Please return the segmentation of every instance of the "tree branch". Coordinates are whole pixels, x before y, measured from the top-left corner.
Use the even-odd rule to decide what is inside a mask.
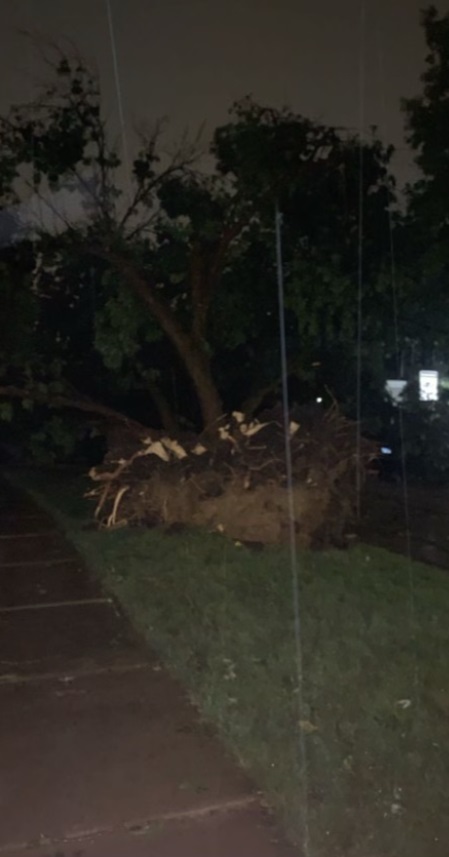
[[[190,278],[190,284],[192,299],[192,326],[191,331],[192,335],[198,342],[203,340],[207,325],[207,321],[210,305],[224,268],[227,253],[232,242],[239,235],[246,224],[246,220],[240,220],[225,227],[211,259],[207,259],[207,250],[203,255],[199,241],[195,241],[192,248]]]
[[[59,394],[46,393],[41,391],[18,387],[13,385],[0,386],[0,396],[11,398],[26,400],[31,400],[37,403],[46,405],[57,408],[64,408],[82,411],[86,413],[96,414],[103,417],[107,420],[120,423],[126,426],[129,431],[140,436],[147,431],[147,427],[119,412],[114,409],[86,398],[73,398]]]
[[[164,429],[170,434],[174,434],[179,428],[174,412],[172,410],[168,401],[157,384],[148,378],[147,383],[148,391],[156,407],[160,417],[163,429]]]
[[[257,409],[261,406],[265,398],[269,395],[277,393],[281,385],[282,377],[278,377],[263,386],[254,389],[247,398],[241,407],[242,412],[251,417]],[[299,363],[297,359],[288,362],[287,373],[289,377],[296,376],[300,377],[301,373]]]
[[[183,347],[188,343],[190,338],[176,319],[172,311],[162,298],[156,294],[156,284],[151,282],[147,276],[142,274],[134,263],[118,253],[101,246],[90,247],[92,253],[113,265],[118,272],[123,275],[127,283],[133,291],[148,307],[163,331],[177,347]]]
[[[222,407],[219,395],[212,377],[209,358],[201,342],[195,339],[191,332],[185,331],[168,304],[157,294],[156,284],[148,279],[133,262],[116,252],[107,248],[99,246],[90,248],[90,252],[112,264],[118,273],[122,275],[127,286],[145,303],[163,331],[176,349],[195,388],[200,401],[203,418],[206,425],[212,423],[221,416]]]
[[[151,181],[143,182],[137,187],[132,200],[119,223],[119,229],[123,231],[127,223],[136,212],[139,205],[143,205],[147,204],[157,188],[166,180],[174,174],[186,168],[190,163],[187,158],[186,161],[172,164],[156,176]],[[147,224],[146,223],[136,226],[131,234],[128,238],[133,237],[139,233]]]

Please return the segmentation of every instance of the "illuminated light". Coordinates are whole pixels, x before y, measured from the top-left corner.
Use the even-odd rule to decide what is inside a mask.
[[[384,446],[382,447],[381,448],[381,453],[384,455],[390,455],[392,454],[392,450],[390,447],[386,447]]]
[[[323,401],[322,397],[317,397],[316,400],[317,403],[322,403]]]
[[[438,391],[438,382],[439,374],[437,371],[427,370],[421,370],[419,373],[419,393],[420,401],[438,401],[439,396]]]

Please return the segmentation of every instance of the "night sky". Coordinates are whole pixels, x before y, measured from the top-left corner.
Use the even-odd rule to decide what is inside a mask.
[[[177,137],[187,126],[194,132],[205,122],[205,134],[226,119],[226,111],[233,100],[251,93],[257,101],[276,106],[287,104],[307,116],[340,126],[359,129],[359,98],[360,0],[201,0],[111,0],[113,12],[128,135],[135,124],[168,115],[172,136]],[[29,98],[32,92],[31,79],[42,75],[41,62],[18,31],[23,28],[57,39],[70,38],[89,62],[96,63],[101,73],[105,110],[117,129],[118,123],[106,0],[0,0],[0,72],[2,81],[0,107],[3,112],[11,102]],[[366,0],[366,39],[364,58],[366,81],[365,107],[366,127],[377,123],[382,137],[399,146],[395,167],[400,180],[409,175],[410,157],[403,144],[399,98],[419,92],[419,78],[426,49],[418,16],[423,0]]]

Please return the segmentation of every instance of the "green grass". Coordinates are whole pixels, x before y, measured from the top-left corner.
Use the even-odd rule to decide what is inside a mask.
[[[449,779],[449,574],[370,547],[360,546],[346,552],[300,553],[300,595],[303,667],[302,707],[299,711],[297,659],[295,655],[292,580],[288,551],[278,548],[255,552],[215,535],[188,531],[171,536],[157,530],[101,532],[85,528],[90,511],[80,497],[83,484],[79,479],[29,473],[20,480],[56,516],[93,571],[118,598],[133,621],[187,687],[206,720],[212,722],[275,807],[291,837],[301,842],[305,809],[308,816],[312,857],[448,857],[449,815],[446,808]],[[301,767],[301,737],[306,751],[306,771]]]

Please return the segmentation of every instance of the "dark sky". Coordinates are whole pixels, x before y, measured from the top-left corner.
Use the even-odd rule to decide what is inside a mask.
[[[194,131],[204,121],[209,132],[226,118],[226,112],[232,101],[250,92],[259,101],[278,107],[285,103],[308,116],[341,126],[359,128],[359,102],[360,0],[161,0],[111,0],[116,33],[122,91],[130,137],[135,123],[168,115],[175,136],[188,126]],[[117,114],[106,0],[0,0],[0,111],[14,101],[30,97],[31,77],[41,73],[38,58],[17,31],[23,28],[59,39],[69,37],[89,61],[96,62],[101,74],[105,106],[117,123]],[[366,39],[364,58],[366,80],[365,101],[366,125],[377,124],[382,136],[400,147],[396,164],[399,178],[407,174],[411,160],[403,145],[399,98],[418,92],[425,48],[418,17],[423,0],[366,0]]]

